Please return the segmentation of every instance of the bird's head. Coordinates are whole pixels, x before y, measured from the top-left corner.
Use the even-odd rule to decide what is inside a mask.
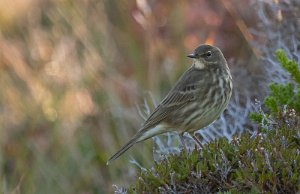
[[[203,69],[224,64],[227,64],[225,59],[222,53],[219,48],[209,45],[200,45],[195,49],[193,53],[188,55],[187,57],[192,58],[194,61],[193,66],[198,69]]]

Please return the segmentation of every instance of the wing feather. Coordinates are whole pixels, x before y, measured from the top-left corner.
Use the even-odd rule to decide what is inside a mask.
[[[200,81],[205,79],[203,76],[202,72],[191,67],[191,68],[186,71],[181,77],[175,85],[163,100],[155,109],[145,122],[141,130],[145,129],[146,131],[150,128],[155,126],[165,119],[169,114],[171,112],[180,108],[188,103],[195,100],[197,95],[199,95],[200,89],[199,91],[199,86],[202,85],[202,81]]]

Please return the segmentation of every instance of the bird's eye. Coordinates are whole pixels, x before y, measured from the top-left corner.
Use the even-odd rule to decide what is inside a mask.
[[[207,57],[208,57],[212,56],[212,52],[210,51],[209,51],[204,55]]]

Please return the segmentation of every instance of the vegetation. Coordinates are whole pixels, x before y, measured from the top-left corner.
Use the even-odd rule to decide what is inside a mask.
[[[252,134],[244,133],[240,137],[236,137],[230,142],[223,138],[211,142],[205,145],[203,150],[195,149],[190,153],[183,151],[178,155],[171,155],[156,163],[153,168],[145,170],[141,170],[139,175],[135,184],[128,189],[128,193],[223,193],[296,193],[300,191],[300,112],[299,108],[300,100],[299,96],[300,82],[300,73],[298,64],[294,61],[288,59],[282,50],[277,50],[277,58],[282,67],[290,73],[291,77],[296,83],[289,83],[285,85],[279,84],[270,84],[270,95],[265,98],[264,104],[268,110],[268,114],[263,112],[259,113],[252,113],[251,118],[258,123],[257,133]],[[265,129],[261,132],[262,127]]]

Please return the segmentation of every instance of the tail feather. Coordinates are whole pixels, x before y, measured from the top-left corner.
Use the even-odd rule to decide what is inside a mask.
[[[107,165],[108,165],[113,161],[115,160],[120,156],[134,145],[139,139],[142,135],[142,133],[138,133],[128,142],[118,151],[107,161]]]
[[[113,161],[115,160],[125,152],[129,149],[136,143],[143,141],[150,138],[154,136],[162,133],[167,132],[166,129],[162,129],[160,126],[156,126],[156,127],[150,129],[146,128],[141,129],[132,139],[128,142],[118,151],[107,161],[107,165],[108,165]]]

